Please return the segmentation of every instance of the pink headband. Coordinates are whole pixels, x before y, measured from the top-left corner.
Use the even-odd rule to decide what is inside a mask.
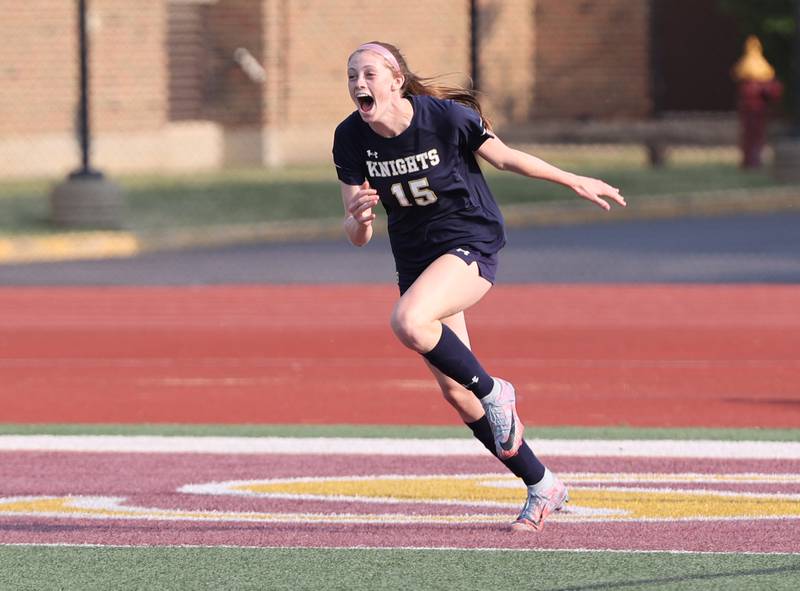
[[[359,51],[368,50],[377,53],[387,60],[397,73],[402,71],[396,58],[391,51],[376,43],[366,43],[359,46],[354,53]]]

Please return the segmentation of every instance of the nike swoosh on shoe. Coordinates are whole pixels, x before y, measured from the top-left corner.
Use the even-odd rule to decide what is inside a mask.
[[[508,438],[505,442],[500,442],[500,446],[505,452],[511,451],[514,445],[515,441],[515,437],[516,425],[517,421],[512,418],[512,423]]]

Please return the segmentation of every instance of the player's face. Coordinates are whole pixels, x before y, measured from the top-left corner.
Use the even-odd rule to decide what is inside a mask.
[[[395,93],[399,96],[399,89],[402,82],[402,78],[395,76],[394,72],[387,65],[383,57],[371,51],[359,51],[350,58],[347,71],[349,92],[362,119],[367,122],[380,121],[381,115],[386,112],[392,101]]]

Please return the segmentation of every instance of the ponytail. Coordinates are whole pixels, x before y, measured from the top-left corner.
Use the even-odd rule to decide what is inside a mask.
[[[409,71],[405,73],[405,83],[403,87],[404,96],[412,95],[413,96],[426,95],[441,99],[449,99],[455,101],[475,110],[484,122],[487,129],[491,129],[491,124],[484,114],[482,107],[477,97],[477,93],[472,89],[456,86],[450,86],[437,83],[438,77],[434,77],[422,78]]]

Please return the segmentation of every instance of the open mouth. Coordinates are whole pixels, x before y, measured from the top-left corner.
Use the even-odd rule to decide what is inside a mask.
[[[368,113],[374,108],[375,102],[373,97],[366,95],[362,95],[356,97],[359,106],[359,110],[364,113]]]

